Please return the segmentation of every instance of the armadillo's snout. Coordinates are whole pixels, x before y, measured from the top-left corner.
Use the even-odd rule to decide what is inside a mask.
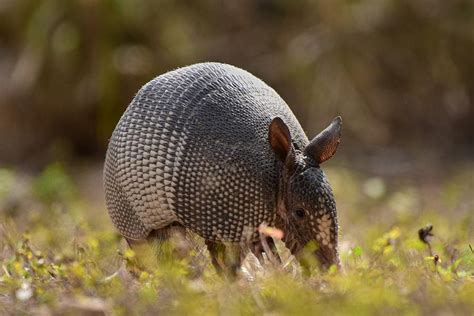
[[[321,266],[324,270],[328,270],[332,265],[335,265],[338,269],[339,271],[342,268],[337,248],[338,247],[329,245],[330,246],[322,246],[315,250],[315,254]]]

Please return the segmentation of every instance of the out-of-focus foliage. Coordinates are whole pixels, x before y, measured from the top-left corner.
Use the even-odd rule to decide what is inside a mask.
[[[412,151],[430,149],[443,158],[455,156],[472,147],[474,83],[474,3],[469,0],[438,0],[286,1],[278,0],[206,1],[152,1],[112,0],[102,1],[70,0],[21,1],[5,0],[0,2],[0,154],[0,161],[32,163],[65,158],[75,153],[90,154],[102,152],[116,122],[138,88],[156,75],[177,67],[201,61],[222,61],[245,68],[263,79],[277,90],[289,104],[311,137],[337,113],[344,117],[346,151],[351,147],[359,150],[380,146],[398,147]]]
[[[48,166],[36,180],[33,187],[34,192],[37,198],[46,204],[59,203],[66,203],[74,197],[75,189],[72,180],[65,172],[63,168],[60,164],[56,163]]]
[[[78,176],[71,176],[63,166],[53,164],[34,178],[26,178],[20,173],[0,168],[0,177],[6,184],[0,188],[0,196],[15,196],[19,200],[13,211],[10,205],[0,204],[0,314],[37,313],[77,314],[100,313],[119,315],[167,314],[190,315],[253,315],[257,314],[292,315],[334,314],[363,315],[397,314],[412,315],[471,315],[474,308],[474,252],[468,245],[474,241],[474,201],[470,187],[472,179],[465,176],[472,166],[463,167],[436,185],[409,178],[402,184],[339,168],[328,170],[338,202],[341,228],[340,250],[345,273],[339,274],[332,268],[326,275],[314,270],[307,276],[303,275],[299,266],[278,242],[284,262],[283,267],[260,266],[252,256],[248,257],[237,281],[229,281],[217,276],[204,250],[180,245],[180,240],[164,248],[153,269],[143,269],[136,263],[142,253],[128,249],[112,228],[103,205],[96,205],[83,195],[74,194],[66,199],[57,187],[66,183],[74,193],[84,190],[65,179],[73,178],[75,183],[84,183]],[[420,241],[417,230],[429,222],[434,226],[428,245]],[[38,182],[48,188],[47,199],[37,193]],[[18,186],[24,187],[21,193],[14,193]],[[124,265],[133,272],[134,276],[125,271]]]

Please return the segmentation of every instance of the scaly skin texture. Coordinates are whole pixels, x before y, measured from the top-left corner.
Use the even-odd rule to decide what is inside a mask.
[[[325,133],[319,142],[309,142],[300,125],[287,105],[273,89],[249,73],[233,66],[216,63],[204,63],[181,68],[159,76],[142,87],[126,110],[116,127],[110,140],[104,168],[104,179],[107,204],[112,221],[122,235],[132,244],[148,238],[152,232],[179,225],[203,237],[212,251],[223,248],[215,246],[224,243],[239,245],[259,245],[257,229],[261,223],[278,226],[286,233],[285,241],[296,254],[309,240],[315,240],[325,251],[327,262],[337,263],[337,217],[331,190],[318,164],[334,154],[340,131]],[[304,219],[296,218],[292,215],[295,209],[304,209]]]

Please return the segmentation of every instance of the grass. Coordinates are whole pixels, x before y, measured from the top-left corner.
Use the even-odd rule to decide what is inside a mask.
[[[338,273],[332,269],[324,275],[315,269],[308,275],[303,275],[299,266],[281,245],[284,267],[260,266],[252,256],[248,258],[237,281],[229,281],[218,276],[198,242],[191,245],[173,244],[171,256],[163,255],[158,265],[148,270],[140,269],[136,263],[137,253],[128,249],[111,225],[101,198],[91,198],[92,193],[101,192],[100,171],[95,168],[93,180],[85,181],[81,169],[73,176],[59,164],[52,164],[39,174],[31,176],[9,169],[0,169],[0,314],[44,313],[81,314],[93,312],[116,315],[143,314],[228,315],[241,314],[292,315],[324,313],[334,315],[345,314],[358,315],[381,314],[429,315],[472,314],[474,307],[474,207],[472,166],[459,166],[447,176],[425,182],[420,179],[377,177],[340,168],[326,170],[335,191],[340,216],[341,234],[340,244],[344,273]],[[428,224],[433,224],[432,236],[427,236],[425,243],[419,239],[418,230]],[[135,277],[126,272],[125,266],[134,271]]]

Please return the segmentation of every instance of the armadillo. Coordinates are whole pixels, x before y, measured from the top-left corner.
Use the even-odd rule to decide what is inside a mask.
[[[322,266],[340,265],[338,250],[338,223],[335,202],[331,188],[320,164],[332,157],[340,141],[342,120],[337,116],[329,126],[310,141],[287,104],[272,88],[250,73],[234,66],[220,63],[200,63],[170,71],[155,78],[140,89],[120,119],[109,141],[104,168],[104,181],[107,207],[112,221],[118,231],[130,244],[150,238],[177,226],[201,236],[205,240],[216,268],[221,264],[216,258],[221,245],[235,245],[240,249],[250,249],[260,259],[265,251],[277,252],[271,238],[266,238],[271,247],[263,247],[259,229],[262,224],[278,228],[283,232],[283,242],[295,257],[312,241],[315,245],[314,254]]]

